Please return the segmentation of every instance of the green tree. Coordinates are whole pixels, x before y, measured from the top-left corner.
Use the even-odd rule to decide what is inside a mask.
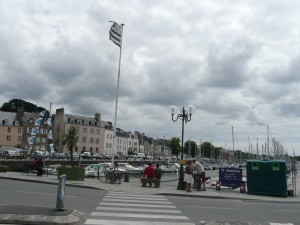
[[[171,140],[170,147],[172,154],[172,155],[176,155],[178,157],[179,152],[180,154],[181,149],[180,142],[180,138],[174,137],[172,137]]]
[[[63,136],[64,140],[63,141],[63,145],[66,145],[70,152],[71,156],[71,164],[72,168],[74,166],[73,157],[73,149],[76,145],[78,141],[78,137],[79,131],[77,128],[72,126],[68,130]]]
[[[38,113],[45,110],[45,108],[37,106],[35,104],[28,102],[25,101],[20,99],[13,99],[8,102],[6,102],[1,106],[1,110],[3,111],[10,112],[18,112],[18,109],[23,108],[25,112],[34,112]]]
[[[192,141],[188,140],[190,141],[186,141],[184,145],[184,153],[187,155],[189,155],[190,152],[190,156],[193,158],[194,158],[197,152],[197,147],[198,149],[196,142]]]
[[[200,150],[201,148],[202,157],[208,158],[212,157],[213,153],[214,146],[210,143],[212,142],[203,142],[201,145],[201,146]]]

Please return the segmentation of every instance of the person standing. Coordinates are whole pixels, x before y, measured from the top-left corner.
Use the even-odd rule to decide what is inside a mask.
[[[160,167],[159,169],[159,164],[156,164],[155,173],[156,180],[157,179],[161,179],[162,175],[162,171]]]
[[[186,183],[186,192],[191,192],[192,186],[193,182],[194,184],[193,171],[193,165],[191,160],[189,160],[188,159],[187,164],[185,168],[184,175],[184,180]]]
[[[195,159],[193,159],[193,167],[197,172],[200,177],[202,185],[202,190],[205,191],[206,191],[206,175],[205,170],[202,164]]]
[[[43,162],[41,158],[37,161],[36,165],[37,175],[38,176],[42,176],[43,174]]]
[[[37,158],[34,158],[31,162],[31,170],[35,170],[36,168],[37,162]]]
[[[155,171],[153,166],[151,162],[149,162],[147,167],[144,169],[143,178],[153,178],[151,179],[155,178]],[[150,187],[152,186],[152,183],[149,183]]]

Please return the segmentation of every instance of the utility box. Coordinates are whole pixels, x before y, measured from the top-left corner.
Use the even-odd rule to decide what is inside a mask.
[[[286,168],[286,162],[277,160],[271,161],[252,160],[248,160],[246,168],[247,170],[247,189],[249,194],[265,195],[274,196],[282,196],[287,197],[288,193],[287,187]]]

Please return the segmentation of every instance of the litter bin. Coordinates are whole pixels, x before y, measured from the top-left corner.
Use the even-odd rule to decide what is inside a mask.
[[[129,173],[124,173],[124,182],[129,182]]]
[[[249,160],[247,163],[247,185],[248,193],[251,194],[265,195],[274,196],[287,196],[288,194],[287,188],[286,167],[286,162],[277,160],[271,161]]]

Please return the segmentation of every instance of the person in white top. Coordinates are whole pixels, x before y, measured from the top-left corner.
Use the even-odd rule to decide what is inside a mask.
[[[195,159],[193,159],[193,167],[197,172],[200,176],[201,177],[202,189],[204,192],[206,189],[206,175],[205,170],[202,164]]]

